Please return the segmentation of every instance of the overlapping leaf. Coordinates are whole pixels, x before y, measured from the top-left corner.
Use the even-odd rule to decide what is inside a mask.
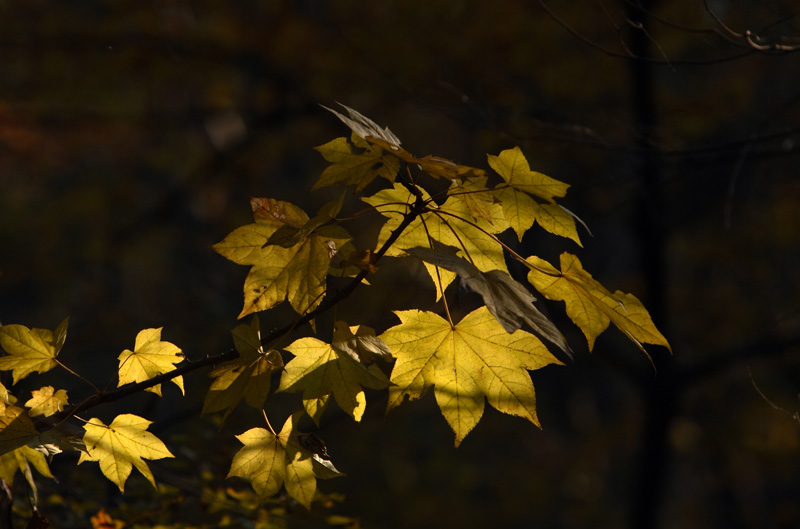
[[[337,138],[325,144],[315,148],[326,160],[332,164],[325,169],[311,190],[331,185],[342,184],[354,186],[357,193],[377,177],[382,177],[393,183],[398,173],[400,165],[398,158],[386,153],[381,147],[369,143],[354,132],[351,137],[351,143],[344,137]]]
[[[30,329],[22,325],[14,324],[0,326],[0,346],[9,354],[0,358],[0,371],[12,370],[14,383],[34,372],[43,373],[57,366],[58,363],[55,359],[64,343],[66,336],[68,321],[66,318],[54,332],[46,329]]]
[[[577,233],[575,219],[570,212],[555,203],[555,198],[565,196],[569,185],[530,169],[529,164],[518,146],[501,152],[498,156],[488,156],[489,165],[506,181],[495,188],[495,196],[502,205],[506,217],[521,241],[524,233],[532,227],[535,220],[541,227],[550,232],[573,240],[580,245],[580,240]],[[538,197],[546,202],[541,203],[532,197]]]
[[[184,357],[180,348],[169,342],[161,340],[161,332],[163,328],[150,328],[140,331],[136,336],[134,351],[126,349],[119,356],[118,387],[125,384],[146,381],[158,375],[175,370],[175,364],[182,362]],[[184,394],[184,388],[182,376],[172,377],[172,381]],[[161,396],[161,385],[157,384],[145,390]]]
[[[587,338],[589,349],[593,348],[596,339],[608,326],[611,321],[641,348],[643,342],[670,347],[666,339],[655,326],[648,312],[639,300],[633,295],[619,291],[612,293],[595,280],[583,268],[577,257],[565,252],[560,257],[560,271],[547,262],[535,256],[529,257],[526,261],[532,266],[527,278],[535,288],[549,299],[565,301],[567,314],[582,331]]]
[[[309,231],[293,245],[286,247],[279,244],[285,240],[269,242],[271,237],[281,228],[286,227],[302,230],[310,220],[304,212],[292,204],[265,198],[255,198],[250,201],[256,222],[236,229],[213,247],[218,253],[239,264],[252,266],[244,284],[244,306],[238,318],[255,312],[269,309],[288,298],[291,305],[298,313],[307,312],[320,303],[325,292],[326,277],[330,268],[329,240],[337,249],[350,240],[350,236],[341,227],[326,225]]]
[[[503,248],[491,235],[505,231],[509,226],[504,217],[501,205],[493,203],[489,208],[491,222],[482,218],[475,220],[464,201],[450,196],[442,206],[436,206],[433,202],[429,211],[425,212],[413,221],[403,232],[386,254],[390,256],[399,256],[406,255],[402,248],[430,247],[433,240],[459,248],[458,255],[468,259],[479,269],[486,272],[493,270],[507,271]],[[388,219],[382,228],[376,246],[380,247],[400,224],[414,199],[410,192],[396,183],[394,188],[382,190],[374,195],[363,199]],[[436,266],[429,263],[424,263],[437,288],[437,300],[456,275],[446,270],[437,270]],[[439,277],[441,277],[441,288],[439,288]],[[423,194],[424,198],[429,199],[429,195]]]
[[[298,440],[299,434],[296,429],[296,424],[302,412],[289,417],[277,435],[263,428],[252,428],[236,437],[244,445],[234,456],[228,477],[236,476],[249,479],[255,491],[262,500],[275,494],[280,490],[281,485],[285,485],[287,493],[309,509],[316,490],[316,478],[325,479],[341,475],[330,462],[302,447]]]
[[[549,364],[561,364],[534,335],[519,330],[509,335],[484,306],[469,314],[454,326],[436,314],[415,310],[396,312],[402,323],[387,330],[380,336],[390,348],[397,360],[392,371],[388,406],[390,410],[408,398],[413,401],[433,386],[436,400],[446,420],[455,433],[455,442],[457,446],[481,419],[484,407],[484,399],[501,412],[522,417],[539,426],[536,413],[534,388],[527,370],[537,369]]]
[[[30,409],[30,416],[37,416],[39,415],[50,416],[63,410],[68,403],[68,399],[66,390],[60,389],[56,391],[52,386],[45,386],[37,390],[32,390],[32,398],[24,404]]]
[[[243,400],[249,405],[258,409],[262,407],[269,393],[272,373],[283,368],[283,360],[276,350],[265,351],[262,347],[258,317],[254,317],[250,325],[241,324],[232,331],[235,346],[239,354],[239,358],[221,365],[212,371],[211,375],[214,379],[206,396],[203,407],[203,413],[210,413],[225,410],[224,417],[228,416],[233,409]]]
[[[5,480],[8,485],[12,485],[17,471],[20,470],[29,482],[33,485],[33,480],[30,471],[32,465],[41,475],[52,479],[53,477],[44,454],[28,446],[22,446],[12,451],[0,455],[0,479]]]
[[[359,361],[352,358],[347,350],[338,350],[325,342],[308,337],[299,339],[285,348],[296,357],[287,363],[280,384],[280,391],[303,392],[303,401],[307,412],[317,424],[332,394],[339,407],[353,417],[356,421],[360,421],[366,407],[366,397],[362,387],[373,389],[383,389],[389,385],[388,379],[376,365],[366,366]]]
[[[457,256],[452,252],[453,248],[440,245],[441,249],[433,250],[426,248],[410,248],[405,251],[413,256],[456,273],[467,288],[479,294],[483,299],[489,311],[508,333],[512,333],[526,324],[540,336],[556,345],[567,354],[571,356],[571,351],[562,334],[550,320],[533,305],[535,298],[524,286],[513,279],[506,272],[495,270],[484,273],[466,260]]]
[[[116,417],[110,425],[105,425],[100,419],[92,418],[84,426],[85,433],[83,439],[86,451],[81,453],[79,464],[85,461],[97,461],[104,475],[124,492],[124,486],[133,466],[155,487],[155,480],[144,459],[155,460],[174,456],[156,436],[146,430],[152,422],[133,414],[123,414]]]
[[[24,445],[30,440],[38,434],[26,410],[10,403],[0,402],[0,454],[4,454],[14,450]]]

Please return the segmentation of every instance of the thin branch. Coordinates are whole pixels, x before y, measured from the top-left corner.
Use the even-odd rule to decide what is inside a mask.
[[[116,401],[154,386],[204,367],[234,360],[240,356],[235,348],[224,352],[206,356],[198,360],[186,359],[173,370],[142,382],[128,384],[111,391],[96,393],[77,405],[71,406],[58,413],[34,422],[34,426],[40,432],[48,430],[76,414],[99,405]],[[267,344],[332,308],[351,294],[369,272],[363,269],[350,283],[330,297],[325,299],[316,309],[307,313],[289,325],[271,332],[262,338],[262,344]],[[417,198],[401,222],[378,251],[374,253],[376,262],[382,257],[411,223],[426,210],[426,204],[421,192],[417,189],[415,194]]]

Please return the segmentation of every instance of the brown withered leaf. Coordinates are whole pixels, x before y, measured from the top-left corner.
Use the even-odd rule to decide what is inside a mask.
[[[407,253],[421,260],[454,272],[459,276],[467,288],[481,295],[488,309],[507,332],[512,333],[527,324],[539,335],[560,348],[563,352],[572,358],[572,352],[564,337],[554,324],[532,304],[536,298],[520,283],[516,281],[505,271],[495,270],[484,273],[467,260],[455,255],[456,248],[451,248],[439,243],[436,250],[420,247],[405,249]]]

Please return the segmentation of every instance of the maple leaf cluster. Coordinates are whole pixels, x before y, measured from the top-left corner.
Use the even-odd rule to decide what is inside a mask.
[[[536,395],[529,371],[563,363],[574,352],[556,325],[536,305],[536,292],[546,299],[564,302],[567,316],[582,330],[591,351],[598,335],[612,323],[644,351],[644,343],[670,347],[639,300],[630,293],[610,292],[584,270],[575,254],[562,253],[559,268],[536,256],[521,256],[502,235],[511,229],[519,242],[534,225],[580,245],[577,217],[556,201],[566,196],[569,185],[532,170],[518,146],[487,158],[491,172],[433,156],[417,157],[401,147],[397,135],[346,106],[347,116],[332,110],[352,131],[350,138],[338,138],[315,149],[330,163],[313,187],[343,186],[343,194],[310,216],[296,205],[272,198],[252,198],[253,222],[235,229],[212,248],[222,256],[249,269],[243,285],[243,306],[238,318],[253,315],[249,323],[239,324],[232,332],[235,350],[198,363],[186,359],[179,347],[161,339],[162,328],[143,329],[136,337],[133,349],[118,354],[116,399],[138,389],[162,396],[161,382],[171,381],[184,393],[183,374],[213,363],[202,413],[219,413],[226,419],[242,402],[262,413],[265,424],[236,435],[243,446],[234,454],[228,476],[249,479],[258,498],[265,499],[283,489],[299,503],[309,508],[315,496],[317,480],[340,476],[319,436],[297,429],[304,414],[316,425],[332,402],[356,421],[364,419],[368,390],[388,390],[387,412],[431,390],[458,446],[481,420],[486,403],[506,414],[520,417],[537,426]],[[92,385],[96,395],[72,406],[65,390],[44,385],[23,404],[0,385],[0,478],[10,482],[18,470],[30,477],[30,466],[49,478],[48,458],[63,450],[80,450],[80,462],[95,462],[121,492],[134,467],[155,487],[154,476],[146,461],[174,457],[165,444],[148,430],[152,422],[131,413],[119,414],[108,424],[95,417],[84,420],[80,436],[55,426],[109,396],[57,359],[66,338],[67,320],[53,331],[10,325],[0,327],[0,344],[7,355],[0,358],[0,370],[12,372],[14,383],[28,376],[61,367]],[[382,331],[334,318],[329,327],[315,319],[367,283],[385,257],[420,261],[431,281],[438,311],[401,310],[394,313],[400,322]],[[289,416],[279,433],[273,430],[264,408],[272,391],[300,394],[303,410]],[[456,322],[447,301],[455,281],[480,296],[484,304]],[[289,326],[263,335],[257,313],[268,310],[287,300],[298,316]],[[343,228],[350,219],[369,213],[382,224],[375,242],[360,243]],[[528,270],[526,281],[513,278],[506,263],[513,259]],[[351,196],[361,202],[360,212],[348,217],[340,214]],[[286,339],[308,322],[316,335]]]

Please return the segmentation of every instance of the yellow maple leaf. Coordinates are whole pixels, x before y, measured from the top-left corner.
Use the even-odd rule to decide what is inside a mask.
[[[488,164],[505,180],[507,185],[524,192],[541,198],[552,203],[554,198],[565,196],[569,185],[538,172],[530,170],[530,166],[519,147],[502,151],[498,156],[488,155]]]
[[[259,321],[256,315],[250,325],[241,324],[232,331],[234,343],[239,355],[237,359],[223,364],[212,371],[210,376],[214,378],[205,399],[202,413],[211,413],[225,409],[225,419],[243,398],[247,404],[260,410],[269,393],[272,373],[283,368],[283,361],[279,353],[274,350],[265,352],[261,344]]]
[[[28,446],[22,446],[12,451],[5,453],[0,456],[0,478],[6,481],[9,485],[13,484],[14,478],[17,470],[21,470],[26,479],[32,482],[32,476],[29,469],[31,465],[43,476],[53,479],[45,454]]]
[[[504,232],[509,226],[505,219],[501,205],[493,203],[489,207],[491,213],[492,223],[483,218],[475,219],[463,200],[450,196],[442,206],[431,203],[430,210],[423,213],[410,224],[386,253],[387,256],[402,256],[407,255],[403,248],[430,247],[432,239],[459,249],[458,255],[468,259],[481,271],[499,270],[508,272],[502,246],[490,235]],[[408,213],[415,198],[411,193],[399,184],[395,184],[394,188],[380,191],[374,195],[363,199],[388,219],[384,224],[379,234],[377,247],[381,246],[401,223],[404,215]],[[423,263],[437,288],[437,300],[441,297],[443,290],[455,279],[455,273],[441,269],[430,263]],[[423,198],[430,199],[423,191]]]
[[[658,331],[643,304],[632,294],[617,291],[612,294],[583,269],[578,257],[565,252],[560,255],[560,271],[546,261],[534,256],[530,257],[526,260],[531,268],[527,278],[533,286],[548,299],[565,301],[567,314],[584,334],[591,352],[596,339],[608,326],[611,321],[643,350],[642,342],[670,347],[665,337]]]
[[[402,323],[389,329],[380,336],[391,349],[397,360],[392,370],[388,406],[389,410],[401,404],[405,398],[416,399],[432,386],[441,412],[455,433],[456,447],[479,421],[483,413],[485,397],[499,411],[524,418],[538,426],[539,422],[536,414],[534,389],[528,370],[537,369],[549,364],[561,364],[534,335],[520,330],[510,334],[503,328],[484,306],[466,316],[454,326],[436,314],[417,310],[395,311]]]
[[[100,419],[92,418],[84,426],[85,433],[83,439],[86,451],[81,453],[79,464],[85,461],[97,461],[104,475],[124,492],[124,486],[133,466],[155,487],[155,480],[144,459],[155,460],[170,457],[174,457],[161,440],[146,430],[152,422],[133,414],[123,414],[117,416],[110,425],[105,425]]]
[[[174,370],[176,364],[184,360],[181,349],[169,342],[161,341],[161,332],[163,328],[156,328],[144,329],[137,334],[133,351],[126,349],[119,356],[118,387],[125,384],[146,381],[158,375]],[[171,379],[180,389],[183,394],[184,390],[182,375]],[[161,396],[161,384],[146,389]]]
[[[12,370],[14,380],[14,384],[34,372],[43,373],[57,366],[58,363],[55,359],[65,341],[68,321],[66,318],[54,332],[46,329],[30,329],[22,325],[14,324],[0,326],[0,345],[9,355],[0,358],[0,371]]]
[[[366,408],[366,396],[361,386],[373,389],[383,389],[389,385],[388,379],[376,365],[366,366],[350,357],[346,351],[338,350],[326,343],[314,338],[307,337],[298,340],[285,348],[296,357],[288,362],[281,378],[279,391],[295,392],[302,391],[304,405],[309,415],[318,424],[331,395],[342,410],[352,416],[356,421],[360,421]]]
[[[331,265],[330,242],[337,248],[349,241],[351,237],[339,226],[322,226],[308,231],[291,246],[284,247],[285,239],[270,242],[271,237],[280,229],[287,227],[302,231],[311,220],[302,210],[288,203],[264,198],[253,198],[251,202],[256,223],[236,229],[213,247],[216,252],[237,263],[252,266],[244,284],[244,306],[238,318],[271,308],[287,298],[295,311],[302,314],[316,307],[322,300],[326,287],[326,278]]]
[[[489,164],[506,181],[495,188],[494,195],[501,204],[506,218],[521,241],[525,232],[530,229],[535,221],[544,229],[551,233],[571,239],[581,246],[574,216],[566,209],[555,203],[554,198],[565,196],[569,185],[540,173],[531,170],[519,147],[501,151],[499,156],[488,156]],[[547,203],[539,203],[533,196],[543,199]]]
[[[60,389],[57,391],[51,386],[45,386],[37,390],[32,390],[32,398],[25,403],[26,407],[30,408],[30,416],[36,416],[40,415],[49,416],[54,414],[63,410],[68,403],[67,393],[66,390]]]
[[[296,429],[296,424],[303,412],[298,412],[289,417],[277,435],[263,428],[253,428],[235,437],[244,445],[234,456],[228,477],[236,476],[249,479],[253,488],[262,500],[277,493],[284,484],[288,494],[309,509],[316,490],[316,479],[326,479],[342,475],[330,462],[303,447],[299,441],[299,433]]]
[[[461,180],[454,178],[448,192],[448,196],[454,197],[458,200],[462,202],[475,220],[483,219],[491,224],[493,223],[492,212],[492,205],[494,202],[494,198],[492,194],[486,187],[487,177],[483,176],[474,177]]]
[[[393,182],[399,170],[399,161],[396,157],[384,153],[381,147],[372,145],[354,133],[350,136],[352,144],[343,137],[337,138],[325,144],[314,148],[329,162],[333,164],[327,167],[311,190],[342,183],[355,186],[355,191],[358,192],[375,178],[379,176]]]

